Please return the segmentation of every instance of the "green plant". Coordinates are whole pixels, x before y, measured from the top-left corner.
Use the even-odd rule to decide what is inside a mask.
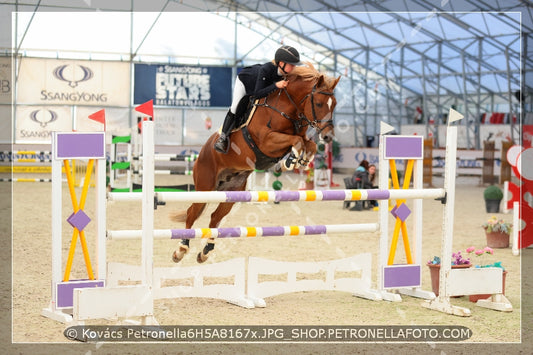
[[[339,157],[341,149],[340,148],[340,143],[336,140],[334,139],[332,143],[332,154],[333,158]]]
[[[503,193],[501,189],[497,186],[496,185],[492,185],[487,187],[484,191],[484,199],[487,200],[501,200],[503,197]]]
[[[488,221],[481,225],[486,231],[488,233],[495,232],[499,232],[509,234],[511,234],[512,228],[512,223],[506,222],[502,219],[498,220],[496,216],[492,216]]]
[[[340,143],[336,140],[334,139],[332,142],[331,149],[331,153],[333,158],[339,157],[341,149],[340,148]],[[324,154],[325,152],[325,144],[323,143],[318,143],[317,146],[317,153],[320,154]]]
[[[475,257],[480,259],[480,264],[474,266],[477,268],[497,267],[501,268],[505,270],[505,269],[502,265],[502,261],[498,261],[490,264],[489,265],[485,259],[488,255],[494,255],[494,250],[488,246],[482,249],[477,249],[473,246],[470,247],[465,250],[469,254],[473,254],[477,256]]]

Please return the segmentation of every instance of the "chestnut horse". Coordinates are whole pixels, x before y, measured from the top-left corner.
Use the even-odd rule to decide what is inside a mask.
[[[316,144],[305,136],[309,128],[315,129],[324,141],[329,142],[333,139],[333,122],[332,115],[336,102],[333,91],[340,78],[332,78],[318,72],[311,64],[307,62],[306,66],[296,66],[286,78],[289,82],[286,89],[277,89],[265,98],[257,100],[253,105],[252,116],[248,123],[231,133],[229,150],[225,155],[214,150],[214,143],[218,137],[218,133],[214,133],[203,146],[193,168],[193,180],[197,191],[241,191],[245,189],[248,176],[256,169],[265,170],[278,163],[276,169],[288,170],[300,166],[305,166],[312,160],[317,149]],[[174,221],[186,223],[186,228],[190,229],[206,207],[206,203],[193,203],[186,212],[182,211],[171,216]],[[211,216],[209,228],[216,228],[222,219],[230,212],[234,203],[220,203]],[[189,250],[189,239],[184,239],[172,256],[173,262],[179,262]],[[201,263],[208,259],[208,254],[214,249],[214,239],[210,239],[197,257],[197,261]],[[280,161],[284,156],[288,156],[285,160]]]

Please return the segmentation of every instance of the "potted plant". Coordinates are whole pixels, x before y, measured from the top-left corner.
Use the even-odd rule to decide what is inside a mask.
[[[510,236],[512,229],[512,223],[506,222],[502,219],[498,219],[496,216],[492,216],[487,222],[481,225],[485,230],[487,241],[487,246],[491,248],[509,248],[509,243]]]
[[[503,198],[503,192],[497,185],[492,185],[487,187],[484,191],[484,195],[486,211],[488,213],[499,213],[500,207],[500,203]]]
[[[507,272],[500,261],[489,263],[487,259],[494,254],[494,250],[488,246],[482,249],[477,249],[473,246],[466,249],[468,254],[474,254],[476,259],[479,264],[476,263],[475,267],[480,268],[497,267],[502,269],[502,294],[505,294],[505,283]],[[476,302],[480,299],[485,299],[490,297],[490,294],[476,294],[474,295],[469,295],[469,300],[472,302]]]
[[[437,296],[439,295],[440,268],[441,261],[439,256],[433,256],[435,257],[427,262],[427,266],[429,267],[431,279],[433,293]],[[452,269],[459,268],[468,268],[472,266],[470,259],[465,259],[461,253],[461,251],[457,251],[459,252],[452,253],[451,265]]]

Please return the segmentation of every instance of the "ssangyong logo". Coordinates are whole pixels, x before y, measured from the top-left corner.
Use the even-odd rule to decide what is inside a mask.
[[[50,123],[56,121],[58,117],[57,113],[51,110],[35,110],[30,113],[30,119],[35,122],[40,124],[41,127],[44,128]]]
[[[50,91],[46,89],[42,89],[40,92],[41,101],[63,103],[75,103],[79,102],[92,104],[97,103],[103,103],[107,102],[107,93],[105,92],[83,91],[85,90],[76,89],[80,83],[90,80],[94,75],[93,70],[85,66],[77,64],[67,64],[56,67],[53,71],[53,76],[59,80],[68,84],[72,88],[59,91]]]
[[[68,82],[68,85],[73,88],[77,87],[79,83],[90,80],[94,76],[93,72],[90,68],[80,65],[72,65],[67,64],[56,67],[52,73],[56,78],[62,81]],[[66,70],[68,66],[70,70]]]

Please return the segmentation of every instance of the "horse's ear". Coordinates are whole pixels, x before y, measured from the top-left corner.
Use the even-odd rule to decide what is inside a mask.
[[[334,82],[331,89],[333,90],[336,86],[340,80],[341,76],[339,76]]]
[[[325,81],[324,76],[325,75],[320,75],[316,84],[316,88],[317,87],[319,88],[323,86]]]

